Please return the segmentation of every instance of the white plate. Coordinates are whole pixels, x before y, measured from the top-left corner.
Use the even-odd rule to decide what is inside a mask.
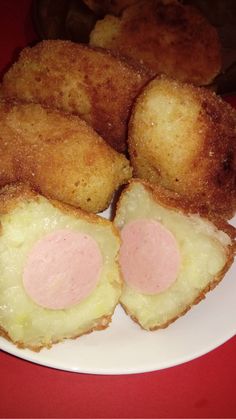
[[[196,358],[214,349],[235,335],[236,331],[236,261],[223,280],[214,290],[207,294],[206,298],[182,317],[165,329],[153,332],[144,331],[128,317],[120,307],[116,309],[112,323],[108,329],[83,336],[75,340],[68,340],[53,346],[50,350],[44,349],[38,353],[23,349],[19,349],[5,339],[0,338],[0,349],[23,359],[42,365],[58,369],[77,372],[96,374],[127,374],[147,372],[174,366]],[[236,227],[236,216],[232,222]]]

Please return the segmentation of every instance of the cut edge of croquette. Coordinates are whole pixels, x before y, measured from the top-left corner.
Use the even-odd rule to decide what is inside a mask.
[[[186,307],[176,316],[172,318],[166,322],[160,325],[151,327],[149,328],[145,328],[139,321],[128,309],[121,301],[120,304],[127,315],[144,330],[153,331],[154,331],[167,328],[168,326],[186,314],[193,307],[199,303],[206,298],[207,293],[213,290],[221,281],[224,277],[227,272],[230,268],[234,260],[232,256],[228,261],[224,267],[218,274],[218,275],[213,278],[207,287],[205,287],[202,291],[190,305]]]
[[[115,306],[113,313],[110,315],[103,316],[97,319],[96,318],[95,324],[91,329],[76,335],[71,336],[62,338],[63,339],[56,340],[46,345],[38,345],[36,346],[32,345],[24,344],[24,342],[19,341],[15,342],[15,341],[11,339],[7,331],[5,330],[0,326],[0,336],[7,340],[9,342],[13,344],[19,349],[28,349],[34,352],[39,352],[43,349],[49,349],[56,344],[63,342],[67,340],[76,340],[76,339],[89,334],[95,331],[100,331],[104,330],[109,327],[110,322],[111,323],[114,312],[116,307]]]
[[[55,207],[66,214],[70,214],[76,218],[81,217],[87,221],[93,223],[104,225],[111,226],[115,236],[120,237],[117,229],[111,221],[107,219],[102,217],[98,214],[91,213],[86,211],[82,209],[55,199],[50,198],[39,192],[34,188],[24,182],[13,182],[15,183],[8,184],[0,188],[0,216],[7,213],[12,210],[14,210],[19,203],[24,199],[27,201],[33,200],[37,202],[41,196]],[[0,233],[1,236],[1,230]]]
[[[161,205],[167,209],[172,209],[185,215],[196,215],[215,225],[217,229],[221,230],[227,234],[230,238],[232,242],[232,247],[235,254],[236,254],[236,228],[220,217],[215,214],[208,212],[199,208],[195,203],[191,203],[186,199],[176,192],[171,191],[165,188],[160,185],[155,185],[145,180],[138,178],[131,178],[127,183],[121,193],[120,198],[117,203],[116,212],[118,213],[121,206],[122,196],[132,188],[132,185],[138,184],[139,185],[141,184],[148,193],[153,198],[156,203]]]
[[[110,227],[115,238],[120,241],[120,236],[118,230],[112,222],[96,214],[88,213],[81,209],[59,201],[48,198],[36,191],[28,185],[22,182],[11,183],[0,188],[0,217],[14,210],[22,201],[31,202],[32,200],[37,202],[42,197],[50,203],[54,207],[58,209],[62,212],[71,216],[81,219],[81,217],[86,221],[92,224],[98,224]],[[74,340],[84,335],[92,333],[94,331],[101,331],[107,328],[110,324],[115,310],[120,301],[118,300],[111,313],[95,319],[91,329],[85,331],[68,337],[63,337],[62,339],[54,340],[45,345],[43,344],[36,345],[26,344],[22,341],[14,341],[6,330],[0,325],[0,336],[13,344],[20,349],[29,349],[35,352],[39,352],[43,349],[50,349],[55,344],[68,340]],[[114,261],[118,269],[121,287],[123,282],[119,265],[116,257]],[[2,234],[2,230],[1,221],[0,222],[0,238]]]
[[[144,180],[136,178],[129,181],[126,187],[125,187],[117,204],[117,207],[116,214],[122,206],[122,195],[132,189],[132,185],[138,184],[143,186],[145,190],[154,201],[168,210],[173,210],[181,213],[185,216],[196,215],[213,224],[217,229],[222,231],[228,235],[231,241],[230,245],[225,246],[227,260],[225,264],[218,274],[214,277],[195,299],[176,316],[170,319],[166,322],[160,325],[147,328],[146,329],[131,312],[125,304],[120,301],[120,304],[128,316],[144,330],[153,331],[166,328],[172,323],[187,313],[192,307],[200,302],[205,298],[207,293],[215,288],[221,281],[224,277],[226,273],[230,268],[234,261],[234,257],[236,254],[236,228],[221,218],[216,217],[211,214],[207,217],[206,213],[191,205],[178,194],[174,192],[166,190],[160,186],[155,186]]]

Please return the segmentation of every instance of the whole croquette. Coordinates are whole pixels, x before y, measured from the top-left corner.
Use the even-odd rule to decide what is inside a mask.
[[[108,206],[116,189],[131,177],[131,169],[128,161],[123,154],[119,154],[104,141],[96,132],[77,116],[67,115],[55,110],[50,110],[36,104],[19,104],[0,101],[0,150],[1,156],[0,179],[0,186],[16,181],[26,182],[46,196],[56,199],[91,212],[100,212]]]
[[[229,218],[234,214],[236,207],[236,168],[235,164],[236,144],[236,111],[228,104],[207,89],[196,87],[169,79],[165,77],[158,77],[149,83],[137,100],[134,106],[129,126],[129,151],[135,176],[143,178],[155,184],[159,184],[173,191],[177,192],[196,207]]]
[[[85,45],[76,44],[69,41],[49,40],[39,43],[31,48],[26,48],[21,52],[19,60],[14,64],[4,76],[2,84],[1,93],[4,97],[29,102],[37,103],[78,115],[90,125],[117,151],[122,152],[126,151],[127,128],[130,111],[133,102],[140,90],[153,74],[151,71],[137,64],[133,65],[128,59],[113,55],[109,52],[102,49],[91,48]]]
[[[130,57],[152,69],[157,74],[165,74],[178,80],[192,83],[196,85],[209,85],[221,70],[221,48],[217,31],[200,12],[196,7],[175,1],[164,2],[159,0],[142,1],[137,2],[124,10],[120,18],[107,14],[104,19],[98,20],[90,35],[90,45],[109,49],[120,53],[127,57]]]

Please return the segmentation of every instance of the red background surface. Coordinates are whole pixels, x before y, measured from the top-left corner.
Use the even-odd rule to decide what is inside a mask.
[[[110,376],[86,375],[59,371],[29,363],[0,351],[0,417],[37,418],[48,417],[69,418],[73,417],[96,418],[118,417],[127,418],[177,417],[188,418],[212,417],[219,418],[236,418],[236,336],[219,348],[200,358],[177,367],[151,373],[125,376]],[[7,68],[20,49],[36,39],[30,17],[30,0],[12,1],[0,0],[0,68],[2,72]],[[236,105],[236,99],[231,101]]]

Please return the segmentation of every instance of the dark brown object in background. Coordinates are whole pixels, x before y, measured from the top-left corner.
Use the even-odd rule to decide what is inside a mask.
[[[236,93],[236,2],[232,0],[228,0],[224,1],[220,0],[184,0],[183,3],[188,4],[193,4],[200,10],[217,29],[222,45],[222,61],[223,65],[221,74],[215,80],[217,87],[217,93],[221,94]]]
[[[105,0],[98,2],[99,7],[96,9],[96,13],[83,3],[91,4],[91,1],[73,0],[60,0],[56,1],[50,0],[34,0],[33,5],[33,17],[37,32],[41,39],[68,39],[78,42],[88,42],[89,35],[97,20],[102,17],[107,13],[111,13],[111,1]],[[220,94],[236,93],[236,2],[232,0],[183,0],[183,4],[192,4],[199,8],[201,11],[217,29],[222,43],[223,65],[223,72],[216,78],[217,92]]]
[[[137,2],[139,0],[84,0],[84,3],[98,16],[103,17],[107,14],[111,14],[117,16],[119,16],[125,8]]]
[[[199,86],[208,86],[213,84],[216,77],[221,72],[221,45],[216,28],[211,24],[197,8],[191,5],[184,5],[176,1],[165,3],[160,0],[140,0],[124,10],[120,17],[110,15],[106,15],[104,19],[99,20],[90,34],[89,44],[94,47],[100,47],[110,49],[145,65],[153,70],[155,74],[164,74],[169,77]]]
[[[89,39],[89,34],[98,18],[86,5],[83,1],[77,0],[61,0],[57,1],[47,0],[35,0],[33,3],[33,19],[37,32],[41,39],[66,39],[78,42],[88,43]]]

